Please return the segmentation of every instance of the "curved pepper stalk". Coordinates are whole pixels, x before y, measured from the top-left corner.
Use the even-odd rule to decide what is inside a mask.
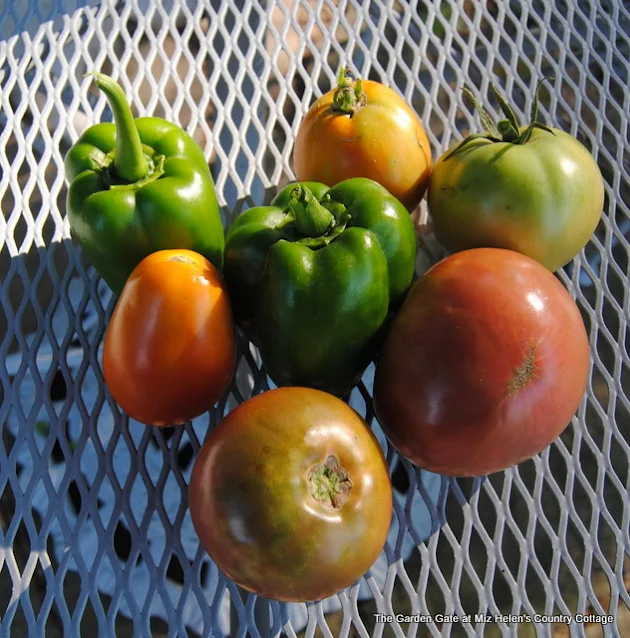
[[[94,73],[96,84],[105,93],[114,114],[114,123],[104,122],[88,128],[80,137],[65,157],[65,173],[70,183],[67,198],[67,209],[71,230],[97,270],[115,294],[119,294],[135,266],[147,255],[162,249],[190,249],[207,257],[217,268],[222,269],[224,242],[223,228],[211,173],[202,151],[192,138],[180,128],[160,118],[147,117],[135,119],[121,87],[112,79],[102,73]]]

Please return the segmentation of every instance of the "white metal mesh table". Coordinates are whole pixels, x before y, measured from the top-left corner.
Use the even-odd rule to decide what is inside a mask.
[[[1,150],[0,155],[0,330],[2,336],[0,374],[0,636],[187,636],[296,636],[432,635],[437,636],[630,636],[630,505],[630,358],[629,307],[630,97],[630,11],[621,0],[561,0],[552,5],[541,0],[409,2],[387,0],[182,2],[44,1],[5,2],[0,3]],[[218,572],[198,544],[187,510],[186,488],[193,458],[209,428],[237,403],[269,387],[254,349],[241,341],[237,376],[226,398],[210,413],[181,429],[154,431],[122,415],[104,387],[99,352],[113,299],[70,237],[65,212],[64,154],[83,129],[112,113],[83,73],[102,69],[120,80],[139,115],[158,115],[182,124],[201,145],[211,163],[226,226],[243,208],[269,201],[278,188],[292,179],[291,149],[300,119],[314,98],[332,86],[341,63],[359,74],[395,86],[422,116],[436,156],[467,129],[478,126],[460,91],[464,81],[485,99],[491,81],[501,86],[524,118],[540,77],[554,77],[540,111],[544,122],[574,133],[595,155],[606,181],[605,215],[590,244],[559,276],[578,302],[590,335],[593,363],[587,393],[573,422],[556,443],[530,462],[483,480],[452,480],[423,472],[400,460],[381,433],[371,408],[371,368],[350,401],[368,419],[387,453],[395,489],[395,514],[386,550],[370,572],[353,587],[321,603],[286,606],[242,592]],[[611,623],[518,623],[495,615],[572,615],[613,615]],[[440,256],[429,236],[422,243],[419,271]],[[419,622],[403,618],[375,624],[375,613],[431,616]],[[459,621],[441,623],[439,614],[459,616]]]

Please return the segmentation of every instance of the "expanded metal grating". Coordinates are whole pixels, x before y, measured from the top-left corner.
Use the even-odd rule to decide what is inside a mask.
[[[630,255],[630,97],[630,12],[623,0],[495,1],[446,0],[436,3],[367,0],[251,2],[244,0],[97,2],[92,1],[0,2],[1,131],[0,136],[1,405],[0,410],[0,636],[428,636],[630,636],[630,358],[628,275]],[[592,374],[580,410],[558,442],[529,462],[485,479],[453,480],[423,472],[400,460],[380,431],[371,407],[372,368],[350,402],[369,421],[387,453],[395,489],[395,515],[386,549],[371,571],[354,586],[319,604],[281,605],[243,592],[221,575],[199,546],[187,511],[187,486],[193,458],[209,429],[236,404],[269,387],[254,348],[240,342],[238,373],[229,393],[213,411],[183,428],[156,431],[126,418],[106,391],[100,365],[101,343],[114,301],[70,236],[66,217],[63,157],[82,130],[112,113],[84,73],[99,69],[119,79],[139,115],[157,115],[181,124],[201,145],[213,170],[226,226],[243,208],[266,202],[293,177],[291,151],[301,117],[315,98],[332,86],[341,63],[350,65],[356,73],[395,86],[416,109],[428,130],[435,157],[478,122],[460,90],[465,83],[498,114],[488,85],[500,85],[524,119],[539,79],[552,76],[541,105],[542,120],[576,135],[596,157],[606,182],[605,215],[590,244],[560,275],[581,309],[591,340]],[[441,256],[425,225],[424,207],[418,217],[421,242],[419,272]],[[570,615],[571,623],[537,618]]]

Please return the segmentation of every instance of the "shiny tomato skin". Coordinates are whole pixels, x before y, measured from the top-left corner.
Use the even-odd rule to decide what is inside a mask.
[[[436,238],[451,252],[480,247],[495,247],[518,251],[538,261],[553,272],[572,260],[586,244],[595,230],[601,217],[604,201],[604,182],[600,171],[593,157],[577,139],[558,129],[552,129],[554,134],[536,129],[527,143],[515,144],[477,139],[447,158],[447,152],[436,161],[430,179],[427,200]]]
[[[378,82],[363,79],[361,86],[367,97],[367,104],[351,116],[333,109],[334,89],[321,96],[310,108],[300,125],[294,149],[294,167],[298,181],[316,181],[332,186],[351,177],[366,177],[378,182],[407,207],[410,211],[420,202],[426,189],[431,169],[431,148],[424,127],[416,114],[396,91]]]
[[[110,392],[119,405],[130,417],[147,424],[159,426],[182,424],[208,410],[225,392],[233,375],[236,357],[235,330],[227,293],[218,270],[205,258],[191,250],[163,250],[149,255],[134,270],[127,281],[118,300],[106,333],[103,355],[103,373]]]
[[[528,459],[548,446],[566,427],[578,407],[586,387],[590,363],[589,342],[579,310],[562,284],[546,268],[519,253],[500,249],[474,249],[454,254],[438,263],[415,283],[392,327],[377,365],[374,396],[376,412],[385,432],[396,448],[416,465],[434,472],[456,476],[479,476],[498,471]]]
[[[312,601],[330,596],[352,584],[370,568],[382,550],[389,530],[392,513],[392,492],[386,462],[378,442],[361,417],[342,401],[319,390],[289,387],[273,390],[256,396],[237,407],[210,433],[195,462],[189,489],[189,504],[193,524],[206,551],[227,576],[246,589],[268,598],[284,601]],[[352,483],[347,499],[337,510],[327,501],[316,500],[309,486],[310,470],[324,463],[331,454],[348,474]]]

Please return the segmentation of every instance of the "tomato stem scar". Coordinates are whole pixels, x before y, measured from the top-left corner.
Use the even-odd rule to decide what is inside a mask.
[[[337,457],[331,454],[326,457],[325,461],[317,465],[313,466],[309,472],[308,479],[309,489],[312,496],[318,502],[329,505],[336,510],[341,509],[347,500],[353,484],[346,470],[340,466]]]
[[[521,365],[515,370],[515,374],[508,384],[507,395],[511,397],[518,393],[521,390],[529,383],[534,376],[536,369],[535,354],[537,346],[531,345],[525,358]]]

